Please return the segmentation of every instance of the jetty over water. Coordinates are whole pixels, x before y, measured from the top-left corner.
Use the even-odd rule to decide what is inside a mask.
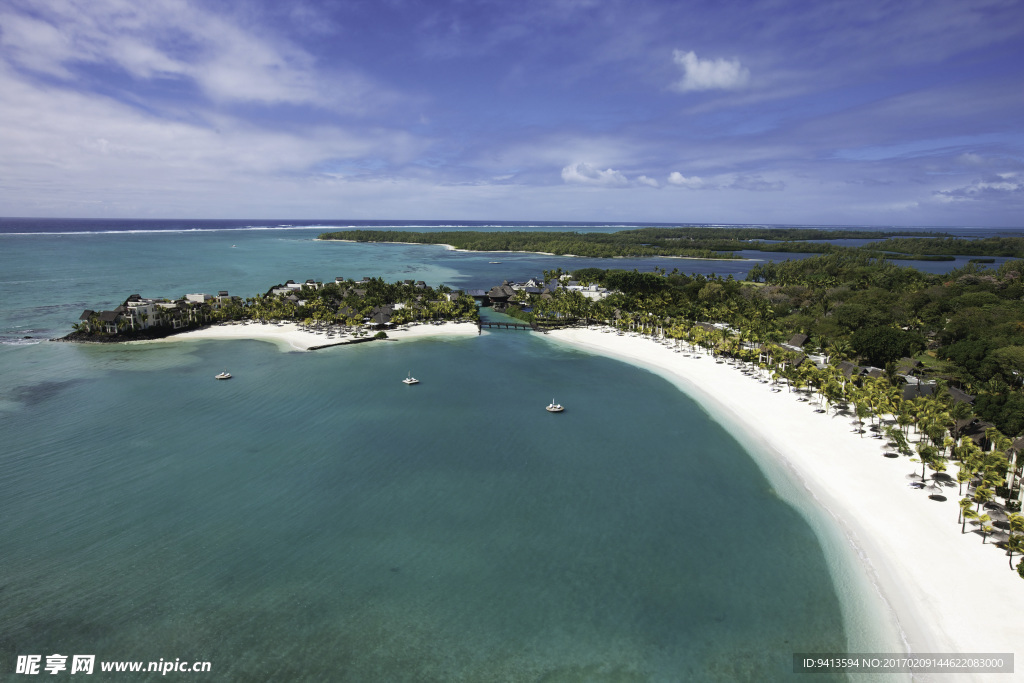
[[[483,328],[496,329],[511,329],[531,331],[540,331],[539,326],[535,323],[519,323],[499,321],[490,321],[478,320],[478,332],[482,332]]]

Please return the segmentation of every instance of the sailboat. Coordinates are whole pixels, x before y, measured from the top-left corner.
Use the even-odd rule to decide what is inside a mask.
[[[420,381],[412,376],[410,372],[407,378],[403,380],[402,380],[404,384],[411,385],[416,384]]]
[[[562,405],[555,403],[553,398],[552,401],[545,409],[549,412],[560,412],[564,411],[564,407]]]

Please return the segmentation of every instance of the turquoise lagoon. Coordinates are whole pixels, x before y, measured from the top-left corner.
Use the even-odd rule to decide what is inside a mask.
[[[210,680],[567,681],[781,680],[791,678],[793,652],[895,651],[901,648],[846,544],[800,489],[766,477],[754,456],[696,403],[657,376],[626,364],[557,346],[532,333],[500,331],[475,337],[385,342],[291,354],[262,342],[183,342],[137,345],[74,345],[39,341],[66,332],[84,308],[111,308],[133,292],[148,296],[226,289],[246,297],[287,279],[374,275],[473,288],[582,262],[538,256],[461,254],[436,247],[315,242],[316,229],[161,233],[2,236],[0,453],[0,667],[12,674],[17,655],[94,654],[98,660],[210,661]],[[568,408],[558,416],[542,410],[553,397]],[[212,380],[225,367],[236,376],[230,383]],[[422,383],[411,388],[400,382],[410,370]],[[709,273],[722,263],[684,262]]]

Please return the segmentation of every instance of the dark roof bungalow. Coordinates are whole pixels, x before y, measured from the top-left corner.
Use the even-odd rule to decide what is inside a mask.
[[[843,361],[837,365],[839,369],[848,379],[859,375],[860,369],[858,365],[849,361]]]
[[[913,383],[914,384],[909,383],[903,386],[902,394],[903,400],[910,400],[919,397],[926,397],[934,394],[935,385],[931,384]]]
[[[956,387],[948,387],[948,391],[954,402],[955,403],[959,403],[964,402],[969,404],[973,403],[975,397],[970,395]]]
[[[897,372],[901,374],[910,374],[914,371],[922,367],[922,363],[918,360],[909,358],[902,358],[897,363]]]

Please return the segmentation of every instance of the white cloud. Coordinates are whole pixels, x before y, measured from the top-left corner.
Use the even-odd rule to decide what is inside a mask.
[[[939,190],[934,193],[937,199],[944,202],[952,202],[991,199],[1001,199],[1009,197],[1017,197],[1024,198],[1024,184],[1017,173],[1000,173],[983,180],[976,180],[969,185],[947,190]]]
[[[87,4],[40,1],[33,14],[6,12],[0,15],[0,46],[11,61],[27,69],[73,81],[76,77],[75,67],[93,64],[118,68],[138,79],[173,79],[193,82],[209,99],[218,102],[242,102],[306,104],[342,111],[362,111],[394,100],[396,96],[356,71],[332,65],[324,69],[307,50],[284,39],[248,29],[226,17],[193,4],[176,0],[154,0],[144,3],[126,3],[119,0],[92,0]]]
[[[681,173],[673,171],[668,177],[667,181],[669,184],[688,188],[689,189],[700,189],[705,187],[705,181],[701,178],[697,176],[685,177]]]
[[[385,176],[422,154],[432,143],[401,130],[378,126],[355,128],[312,124],[298,131],[266,129],[231,116],[204,111],[197,117],[205,123],[170,120],[116,101],[50,85],[43,87],[29,82],[0,63],[0,144],[0,178],[5,178],[4,213],[22,211],[24,215],[93,213],[91,201],[115,215],[159,215],[160,210],[170,215],[184,207],[214,215],[218,193],[240,213],[250,200],[289,202],[318,186],[317,182],[330,175],[325,169],[348,163],[357,169],[362,159],[379,160]]]
[[[747,68],[742,66],[738,60],[714,59],[701,60],[693,51],[685,52],[676,49],[673,53],[673,61],[684,70],[684,77],[673,85],[673,89],[683,92],[720,89],[733,90],[745,87],[749,81],[750,74]]]
[[[635,180],[638,184],[652,187],[656,188],[660,187],[658,181],[645,175],[641,175]]]
[[[629,185],[629,181],[621,172],[611,169],[600,170],[594,165],[584,162],[580,162],[564,167],[561,172],[562,179],[567,183],[573,183],[614,187],[623,187]]]
[[[740,190],[760,192],[785,190],[786,184],[782,181],[777,180],[773,181],[766,180],[759,174],[726,174],[707,179],[697,176],[687,177],[678,172],[672,172],[668,177],[667,182],[672,185],[693,190],[703,189],[708,190]]]

